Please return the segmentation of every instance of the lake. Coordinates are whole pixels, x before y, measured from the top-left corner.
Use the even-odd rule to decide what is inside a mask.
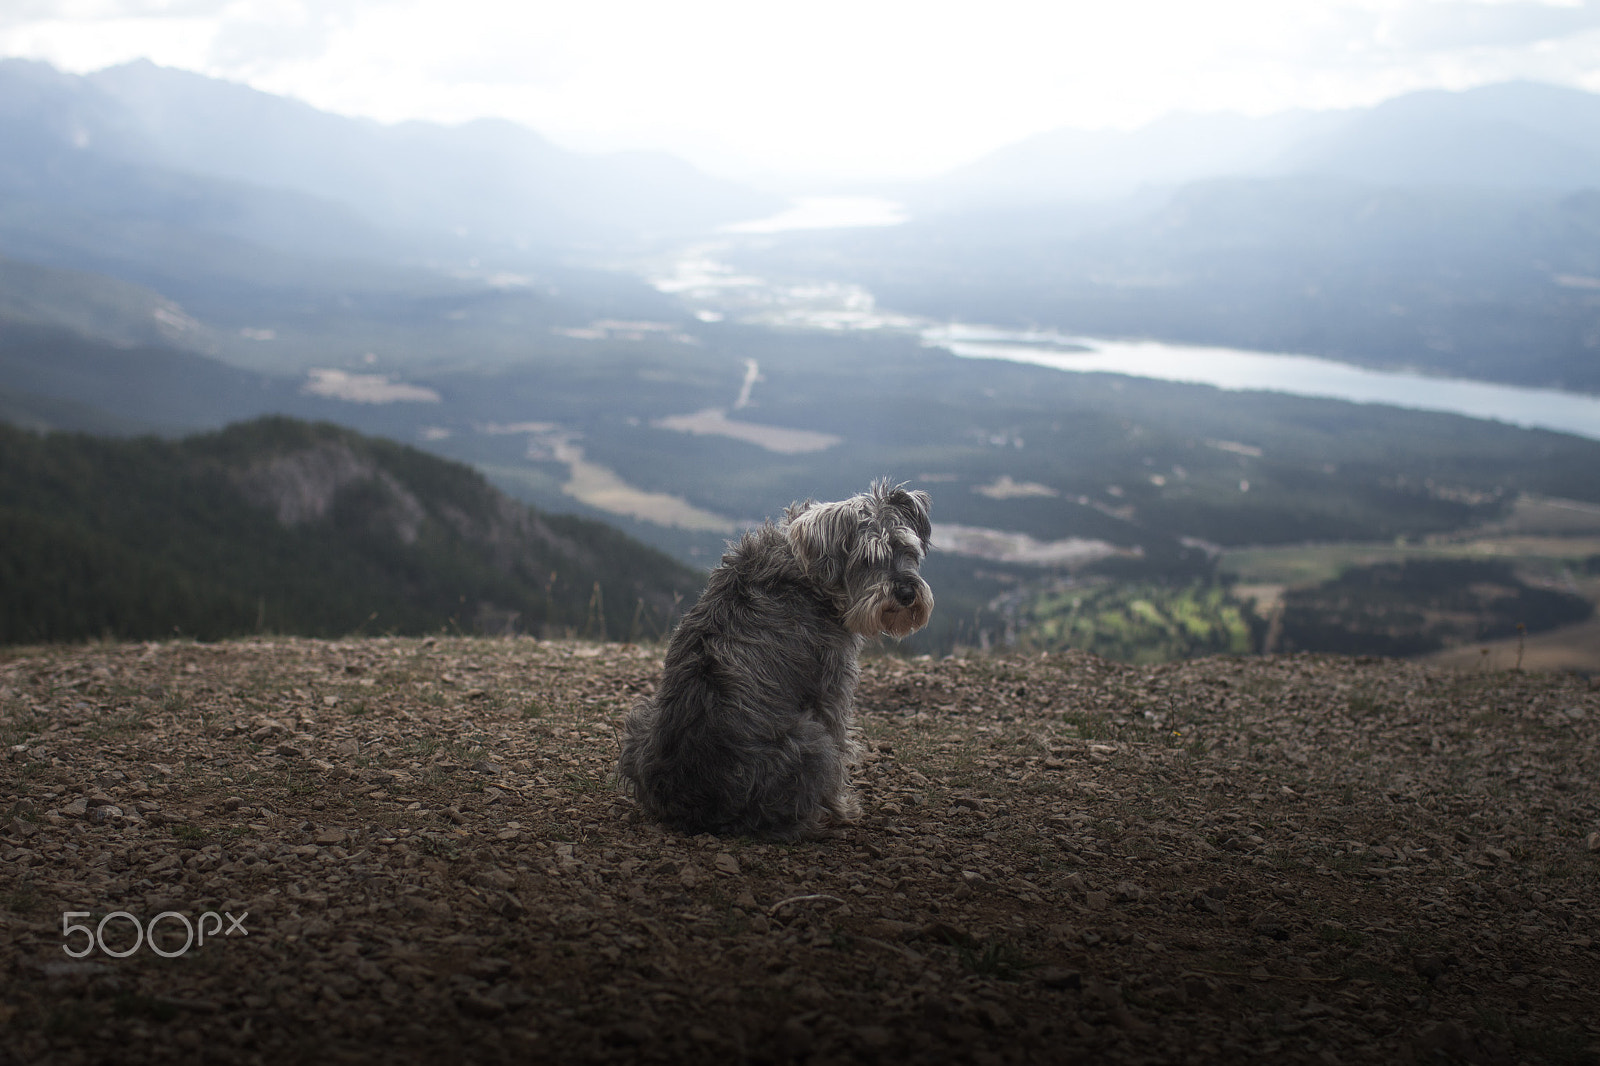
[[[967,358],[1008,360],[1075,372],[1103,372],[1211,386],[1231,390],[1256,390],[1443,412],[1600,439],[1600,397],[1548,389],[1529,388],[1403,372],[1374,370],[1315,357],[1163,343],[1078,337],[1043,331],[1016,331],[960,324],[923,329],[923,342]]]

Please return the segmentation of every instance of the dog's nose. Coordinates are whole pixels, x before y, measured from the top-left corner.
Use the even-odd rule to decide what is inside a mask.
[[[917,598],[917,591],[915,586],[909,583],[897,583],[894,588],[893,593],[895,600],[903,607],[910,607]]]

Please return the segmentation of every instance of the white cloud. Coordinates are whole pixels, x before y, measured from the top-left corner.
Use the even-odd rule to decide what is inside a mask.
[[[415,117],[454,121],[491,113],[519,120],[565,143],[587,147],[660,146],[728,167],[887,176],[939,170],[1031,133],[1061,125],[1130,126],[1175,109],[1267,112],[1295,106],[1352,106],[1422,86],[1462,87],[1512,76],[1590,85],[1600,81],[1600,1],[1477,3],[1455,0],[1125,0],[1115,4],[1084,0],[817,0],[782,5],[741,0],[543,0],[510,6],[495,0],[85,0],[10,0],[0,21],[0,52],[46,59],[80,71],[137,57],[241,80],[334,110],[392,120]]]

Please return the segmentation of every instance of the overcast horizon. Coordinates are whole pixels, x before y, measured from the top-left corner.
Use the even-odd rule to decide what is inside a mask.
[[[702,0],[669,6],[614,0],[582,7],[532,4],[507,13],[479,0],[28,0],[17,0],[0,13],[0,56],[40,59],[79,74],[138,59],[236,81],[330,111],[387,121],[508,118],[578,151],[652,149],[672,152],[717,175],[815,189],[930,177],[1029,136],[1058,128],[1131,129],[1176,111],[1254,114],[1367,106],[1421,88],[1455,89],[1525,78],[1600,92],[1600,0],[1279,0],[1223,0],[1201,9],[1167,0],[1136,0],[1115,10],[1018,2],[991,5],[827,2],[799,7]]]

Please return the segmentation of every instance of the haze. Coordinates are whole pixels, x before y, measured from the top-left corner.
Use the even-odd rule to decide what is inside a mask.
[[[481,0],[20,0],[0,12],[0,54],[45,60],[80,73],[138,58],[246,83],[332,111],[390,121],[418,118],[454,122],[488,115],[514,119],[574,149],[668,149],[717,174],[799,187],[924,177],[964,163],[1030,134],[1059,127],[1130,128],[1175,110],[1246,112],[1357,107],[1420,88],[1461,88],[1520,78],[1600,90],[1600,3],[1394,0],[1226,0],[1204,5],[1158,0],[1106,4],[1021,2],[973,3],[820,0],[802,5],[703,0],[666,4],[625,0],[507,5]]]

